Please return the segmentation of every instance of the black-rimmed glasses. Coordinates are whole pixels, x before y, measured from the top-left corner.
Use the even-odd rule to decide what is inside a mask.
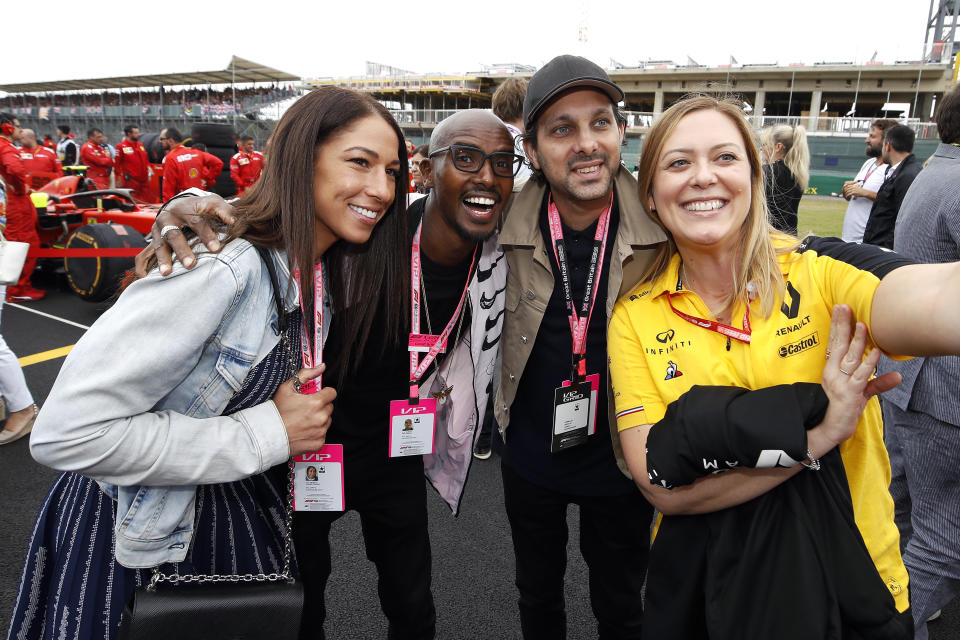
[[[490,164],[494,174],[501,177],[513,177],[518,173],[523,161],[523,157],[511,152],[499,151],[487,154],[475,147],[455,144],[435,150],[431,150],[429,156],[432,157],[438,154],[450,151],[454,165],[457,169],[467,173],[476,173],[480,172],[485,161],[490,158]]]

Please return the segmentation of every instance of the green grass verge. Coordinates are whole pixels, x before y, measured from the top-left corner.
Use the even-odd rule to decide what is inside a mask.
[[[798,213],[798,232],[801,238],[811,232],[819,236],[826,237],[832,236],[841,237],[843,222],[848,202],[841,198],[819,199],[804,197],[800,203]]]

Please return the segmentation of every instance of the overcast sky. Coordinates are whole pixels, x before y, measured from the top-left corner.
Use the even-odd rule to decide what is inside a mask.
[[[579,53],[607,67],[611,58],[628,65],[647,59],[671,59],[683,65],[689,56],[702,65],[726,64],[731,54],[741,63],[866,61],[878,50],[877,59],[888,63],[921,57],[929,0],[696,0],[617,2],[562,1],[542,2],[472,0],[468,2],[355,0],[296,3],[283,0],[172,3],[95,0],[80,7],[75,1],[49,0],[36,3],[17,3],[18,26],[5,25],[2,37],[6,60],[0,69],[0,84],[169,72],[202,71],[225,68],[233,54],[306,77],[363,75],[367,59],[418,72],[459,72],[480,70],[481,65],[514,62],[538,66],[560,53]],[[581,26],[586,26],[587,43],[578,41]]]

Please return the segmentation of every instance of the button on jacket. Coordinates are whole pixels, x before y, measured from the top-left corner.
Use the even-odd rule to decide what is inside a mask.
[[[500,235],[500,243],[506,254],[509,267],[506,294],[506,312],[501,340],[502,370],[494,407],[501,434],[506,443],[510,411],[517,389],[555,284],[552,254],[545,245],[538,222],[547,186],[532,178],[516,196],[506,213],[506,220]],[[610,270],[605,313],[608,322],[617,299],[637,285],[654,256],[657,245],[666,241],[666,235],[648,216],[641,205],[636,181],[622,165],[615,177],[614,188],[620,211],[620,221],[615,241],[613,259],[604,267]],[[613,447],[621,470],[627,473],[618,438],[613,435]],[[608,390],[608,413],[610,429],[615,432],[616,424],[612,395]]]
[[[267,470],[288,458],[289,444],[282,420],[272,400],[230,415],[220,415],[249,372],[280,341],[276,307],[268,273],[257,251],[244,239],[230,241],[219,254],[199,253],[197,265],[190,271],[175,263],[173,273],[163,279],[156,271],[130,285],[115,304],[84,335],[67,358],[36,423],[30,444],[33,456],[44,465],[93,477],[117,502],[115,558],[124,566],[138,568],[184,560],[193,533],[195,485],[235,481]],[[290,281],[284,253],[273,251],[280,283]],[[296,307],[296,285],[284,291],[286,309]],[[331,312],[324,313],[325,336]]]

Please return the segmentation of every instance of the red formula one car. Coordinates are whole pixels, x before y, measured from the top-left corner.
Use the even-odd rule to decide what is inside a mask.
[[[125,273],[133,267],[133,256],[148,244],[145,235],[149,233],[157,214],[158,204],[146,205],[135,201],[128,189],[93,190],[92,182],[81,176],[64,176],[43,186],[31,195],[38,212],[38,231],[41,243],[37,268],[65,274],[70,287],[80,298],[95,302],[107,299],[116,292]]]

